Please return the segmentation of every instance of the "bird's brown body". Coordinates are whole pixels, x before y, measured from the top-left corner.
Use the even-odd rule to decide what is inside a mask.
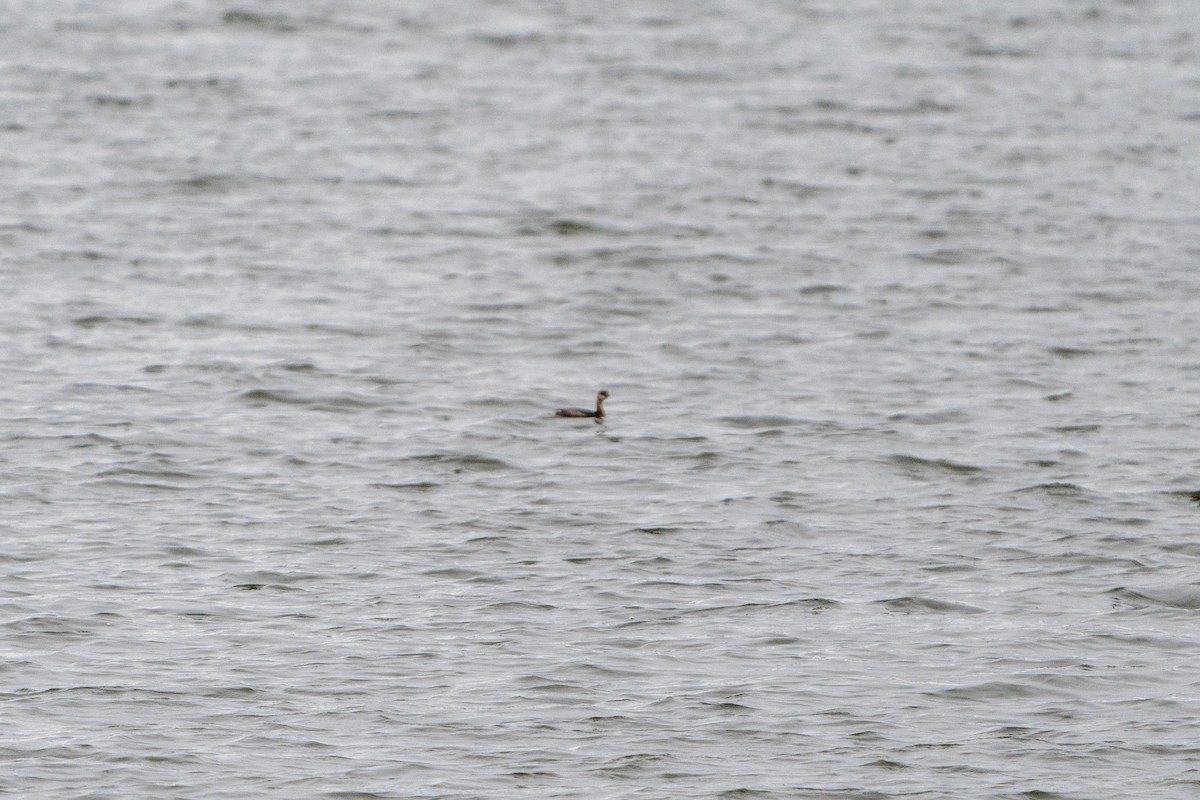
[[[556,410],[556,416],[575,418],[593,418],[598,422],[605,418],[604,401],[610,394],[605,390],[601,390],[597,395],[595,410],[579,408],[561,408]]]

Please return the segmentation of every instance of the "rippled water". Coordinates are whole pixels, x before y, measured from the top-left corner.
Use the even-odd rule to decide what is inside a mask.
[[[584,4],[556,2],[97,2],[8,3],[0,20],[0,233],[3,484],[0,793],[39,798],[370,798],[581,797],[1002,798],[1193,797],[1200,783],[1198,408],[1199,181],[1193,152],[1200,127],[1200,6],[1172,2],[781,0]],[[555,406],[588,404],[599,387],[611,391],[606,422],[554,419]]]

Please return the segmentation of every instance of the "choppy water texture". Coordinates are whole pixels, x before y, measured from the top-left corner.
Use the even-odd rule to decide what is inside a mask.
[[[0,99],[3,567],[0,792],[26,798],[695,798],[1189,798],[1200,788],[1200,491],[1198,345],[1200,6],[1184,2],[777,0],[674,2],[31,2],[7,2],[0,23]],[[599,387],[612,392],[607,423],[553,418],[555,406],[588,404]]]

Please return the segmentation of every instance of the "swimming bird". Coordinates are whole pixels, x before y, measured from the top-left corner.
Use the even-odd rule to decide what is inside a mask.
[[[596,399],[596,407],[594,411],[586,409],[570,407],[571,408],[560,408],[555,411],[556,416],[578,418],[594,418],[598,423],[605,418],[604,401],[610,396],[607,390],[602,390],[598,392]]]

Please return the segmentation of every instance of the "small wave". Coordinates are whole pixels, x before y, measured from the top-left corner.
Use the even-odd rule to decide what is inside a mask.
[[[1148,590],[1140,590],[1124,587],[1117,587],[1108,593],[1116,598],[1137,606],[1145,606],[1149,605],[1188,610],[1200,610],[1200,586],[1190,585],[1185,587]]]
[[[233,9],[226,12],[222,18],[222,22],[227,26],[266,30],[277,32],[294,32],[300,30],[300,25],[282,14],[268,14],[255,12],[242,9]]]
[[[298,584],[321,580],[326,577],[318,574],[303,572],[287,573],[271,570],[255,570],[238,575],[232,574],[226,576],[232,581],[232,588],[247,591],[256,591],[265,588],[280,590],[296,590]]]
[[[820,496],[809,492],[799,492],[791,490],[784,490],[769,497],[772,502],[784,505],[791,505],[801,501],[811,500]]]
[[[888,106],[878,106],[868,107],[863,110],[867,113],[881,115],[912,115],[935,114],[948,114],[959,110],[957,106],[925,98],[904,105]]]
[[[94,382],[82,382],[71,384],[69,389],[82,395],[107,395],[114,392],[123,393],[154,394],[156,390],[143,386],[127,384],[114,384]]]
[[[144,478],[185,481],[198,480],[201,476],[191,473],[177,470],[155,469],[145,469],[122,467],[117,467],[104,470],[96,474],[96,477],[104,478],[119,477]]]
[[[183,545],[174,545],[165,547],[163,551],[165,554],[177,557],[210,557],[212,553],[189,546]]]
[[[722,417],[719,421],[736,428],[752,429],[786,427],[800,424],[800,420],[788,417],[767,415],[761,416],[751,415],[737,416]]]
[[[371,486],[375,488],[412,492],[428,492],[441,486],[441,484],[428,481],[419,481],[421,482],[403,483],[372,483]]]
[[[784,602],[777,605],[788,606],[792,606],[802,608],[813,614],[821,614],[829,610],[837,608],[841,605],[838,601],[831,599],[830,598],[807,598]]]
[[[1088,491],[1079,485],[1067,482],[1046,482],[1025,487],[1015,490],[1015,493],[1037,493],[1055,496],[1061,496],[1065,497],[1074,496],[1079,496],[1084,494]]]
[[[226,174],[202,174],[175,181],[172,185],[175,190],[181,193],[190,195],[197,194],[227,194],[239,187],[241,180],[237,176]]]
[[[1200,505],[1200,490],[1183,490],[1179,491],[1174,491],[1166,493],[1169,495],[1187,499],[1192,502]]]
[[[963,54],[971,57],[990,58],[1025,59],[1034,55],[1033,51],[1023,48],[997,45],[980,40],[976,37],[972,36],[968,45],[963,48]]]
[[[353,395],[327,396],[312,396],[288,390],[254,389],[241,393],[237,399],[259,406],[273,404],[294,405],[318,408],[324,410],[342,410],[380,407],[381,403],[364,399]]]
[[[833,284],[815,284],[799,288],[798,293],[803,296],[827,296],[846,291],[846,287]]]
[[[146,96],[138,97],[125,95],[105,94],[88,95],[86,100],[96,106],[103,108],[114,108],[119,109],[130,108],[139,106],[144,107],[152,104],[152,98]]]
[[[593,223],[574,219],[559,218],[540,222],[522,227],[518,231],[518,235],[541,235],[550,234],[560,236],[576,236],[599,235],[607,236],[620,235],[623,231]]]
[[[500,459],[473,454],[433,453],[414,456],[406,460],[454,467],[456,472],[464,470],[497,471],[511,468],[508,463]]]
[[[1101,426],[1097,424],[1076,424],[1078,425],[1057,426],[1053,426],[1048,429],[1054,432],[1069,434],[1084,434],[1093,433],[1101,430]]]
[[[99,314],[93,314],[72,319],[72,324],[82,328],[88,329],[111,325],[124,326],[144,326],[157,324],[161,322],[160,318],[151,316],[129,315],[120,315],[114,316]]]
[[[184,487],[162,483],[133,480],[125,480],[109,477],[95,481],[93,485],[117,488],[124,488],[142,490],[175,491],[182,491]]]
[[[905,614],[926,612],[939,613],[966,614],[972,615],[989,613],[986,609],[965,604],[938,600],[931,598],[908,596],[883,600],[874,602],[883,607],[888,611]]]
[[[940,266],[949,266],[979,262],[983,254],[979,250],[967,248],[941,248],[932,251],[909,254],[912,259],[922,263]]]
[[[796,199],[805,200],[821,197],[834,193],[838,190],[832,187],[776,178],[766,178],[761,181],[763,188],[783,190]]]
[[[239,395],[239,399],[258,404],[276,403],[291,404],[307,404],[310,400],[285,391],[277,391],[262,389],[256,389],[244,392]]]
[[[425,571],[421,573],[422,576],[456,580],[477,580],[485,577],[483,573],[470,569],[458,567],[445,567]]]
[[[540,33],[532,31],[524,31],[520,32],[496,33],[482,33],[471,35],[473,40],[485,45],[501,49],[509,49],[521,46],[535,45],[544,42],[546,37]]]
[[[938,472],[963,475],[972,474],[983,472],[984,468],[975,465],[952,461],[947,459],[929,459],[903,454],[897,454],[888,458],[889,462],[912,473],[919,473]]]
[[[921,425],[934,425],[965,421],[971,417],[968,413],[960,409],[944,409],[920,414],[898,413],[889,415],[889,421],[904,421]]]
[[[1027,697],[1045,693],[1041,690],[1022,684],[1009,681],[988,681],[974,686],[954,687],[928,693],[933,696],[949,699],[983,702],[990,702]]]
[[[191,90],[224,89],[230,92],[241,87],[237,80],[213,76],[195,77],[185,77],[170,78],[163,81],[164,87],[170,89],[186,89]]]
[[[748,613],[767,612],[786,608],[799,609],[815,615],[824,613],[839,606],[837,601],[830,599],[817,597],[773,602],[749,602],[731,605],[708,606],[684,611],[683,614],[704,616],[717,615],[723,615],[731,613]],[[658,585],[676,586],[681,584],[667,582],[662,582]],[[720,584],[706,584],[713,588],[725,588]]]
[[[50,436],[34,434],[16,434],[7,438],[7,442],[19,442],[28,441],[32,442],[61,441],[71,448],[88,448],[100,445],[118,445],[118,440],[95,433],[86,433],[84,434],[69,434],[58,436]]]
[[[1096,355],[1096,351],[1090,349],[1084,348],[1064,346],[1055,346],[1048,349],[1050,354],[1059,358],[1070,359],[1086,357]]]

